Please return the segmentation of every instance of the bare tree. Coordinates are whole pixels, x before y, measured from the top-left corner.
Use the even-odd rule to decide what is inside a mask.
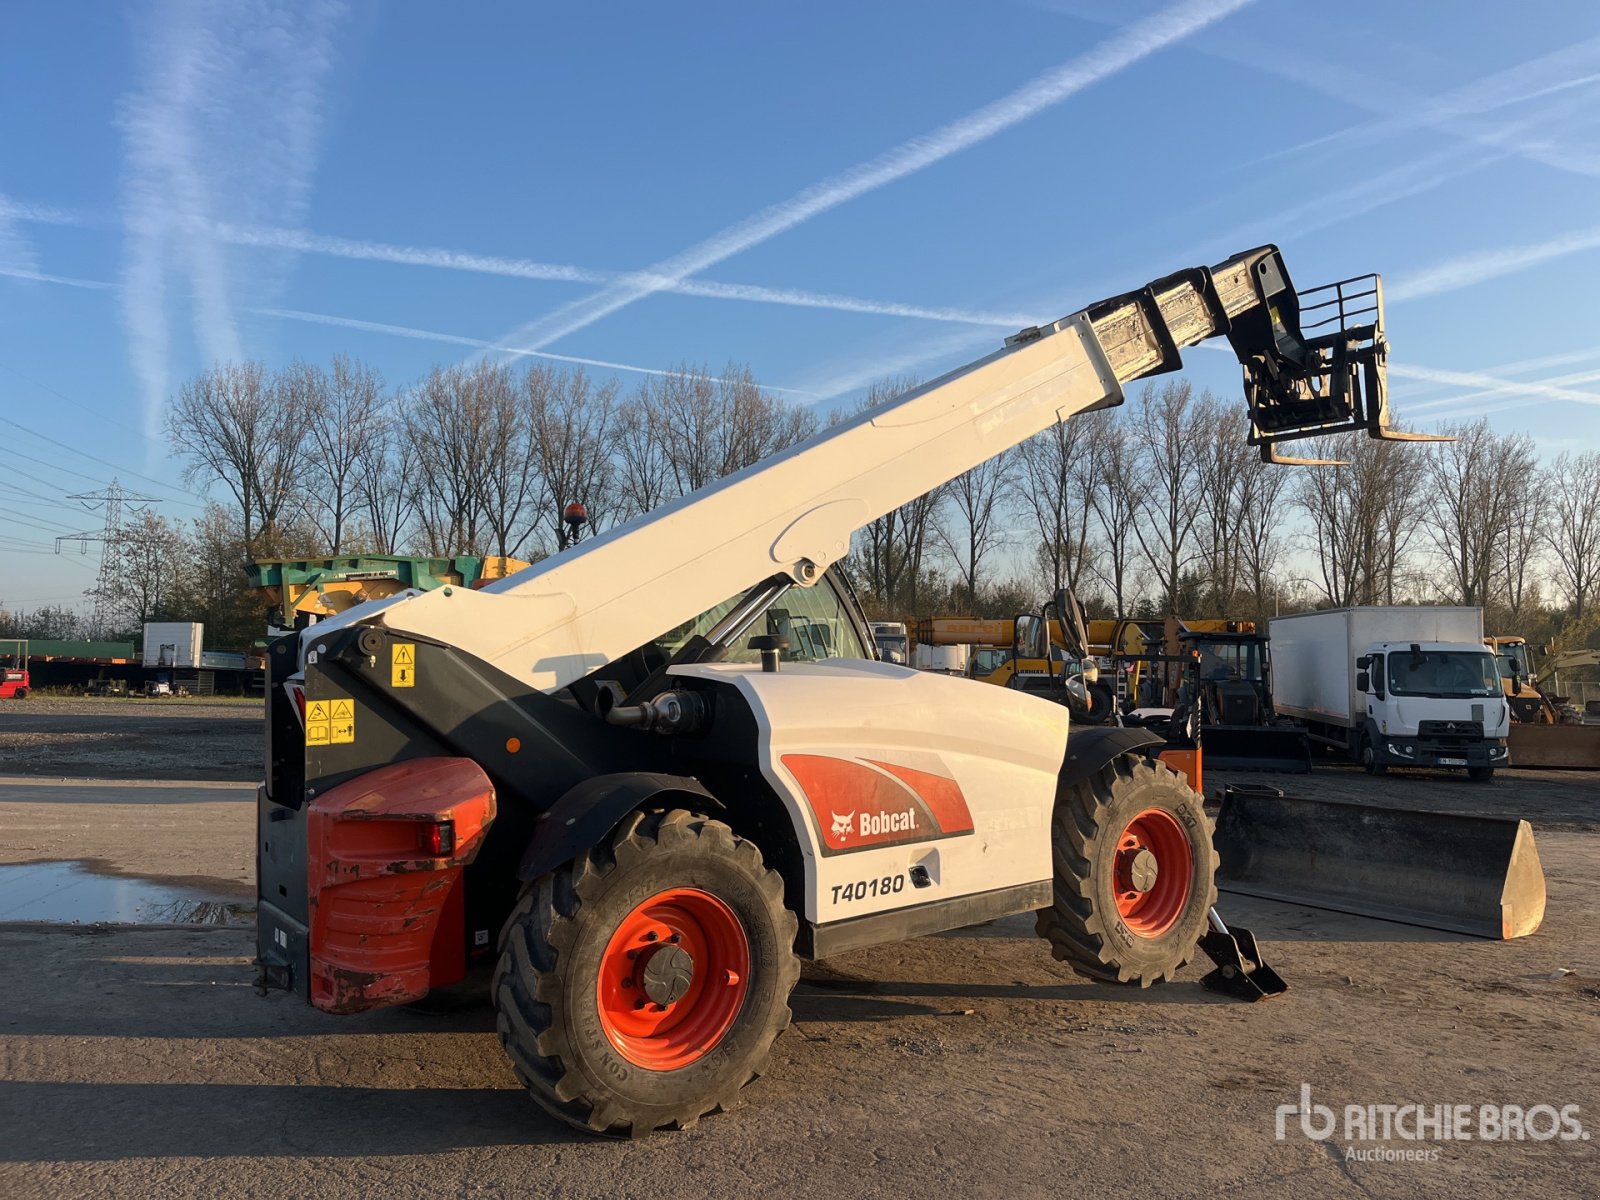
[[[651,511],[675,494],[666,436],[652,383],[647,380],[614,414],[616,514],[621,519]]]
[[[1138,486],[1133,496],[1140,515],[1133,523],[1134,537],[1160,591],[1159,604],[1164,611],[1175,611],[1184,572],[1196,556],[1193,536],[1200,509],[1196,500],[1198,447],[1208,432],[1204,423],[1208,413],[1194,405],[1190,383],[1181,380],[1143,388],[1130,424],[1134,446]]]
[[[260,362],[220,365],[186,383],[166,416],[168,433],[188,461],[183,475],[188,482],[220,482],[234,498],[240,515],[246,555],[255,553],[260,534],[278,524],[286,508],[294,498],[307,461],[300,452],[303,424],[294,411],[279,406],[294,403],[294,389],[270,385]]]
[[[702,368],[687,367],[655,381],[649,393],[657,435],[674,495],[687,494],[809,436],[816,428],[815,416],[807,410],[791,408],[760,390],[747,368],[730,364],[721,377],[713,378]]]
[[[1536,571],[1545,543],[1544,523],[1548,514],[1548,498],[1543,490],[1532,482],[1537,478],[1536,463],[1531,459],[1532,445],[1530,440],[1527,445],[1530,458],[1501,465],[1518,482],[1510,489],[1506,506],[1506,522],[1499,554],[1498,570],[1504,600],[1513,623],[1519,628],[1532,615],[1540,593]]]
[[[463,402],[482,441],[479,507],[487,534],[486,548],[501,556],[521,555],[528,535],[531,512],[537,512],[542,499],[534,426],[527,396],[545,391],[550,369],[538,365],[529,368],[519,382],[508,365],[479,362],[469,370]]]
[[[565,549],[573,534],[562,518],[566,506],[573,501],[584,505],[591,529],[600,529],[621,505],[612,503],[611,486],[614,475],[613,450],[617,387],[614,382],[595,387],[583,371],[549,374],[537,387],[530,371],[526,393],[542,498],[534,523],[551,531],[557,549]]]
[[[1014,486],[1013,475],[1016,453],[1008,450],[963,473],[950,482],[947,489],[949,519],[937,528],[939,539],[955,566],[965,597],[964,611],[977,612],[983,564],[1006,540],[1004,517]]]
[[[1549,492],[1549,516],[1544,526],[1558,584],[1573,606],[1573,619],[1582,621],[1600,587],[1600,450],[1581,454],[1564,453],[1556,457],[1544,482],[1523,479],[1524,487],[1542,487]]]
[[[1019,481],[1017,495],[1021,509],[1030,517],[1038,538],[1038,555],[1051,594],[1067,587],[1077,592],[1090,560],[1089,529],[1090,516],[1087,489],[1091,437],[1098,429],[1080,418],[1058,423],[1020,446],[1017,458]]]
[[[1205,581],[1204,604],[1216,612],[1233,611],[1246,572],[1246,554],[1243,539],[1244,527],[1253,498],[1249,493],[1252,460],[1259,463],[1259,457],[1246,441],[1248,420],[1216,400],[1209,392],[1204,392],[1194,406],[1191,423],[1198,436],[1194,467],[1195,501],[1199,513],[1195,539]]]
[[[1114,610],[1119,616],[1129,613],[1131,556],[1134,524],[1139,512],[1141,483],[1133,444],[1125,425],[1112,421],[1098,431],[1089,460],[1090,477],[1085,487],[1100,535],[1101,552],[1093,560],[1093,572],[1110,592]]]
[[[324,548],[335,556],[345,551],[351,523],[364,507],[362,489],[362,453],[369,443],[379,439],[386,423],[382,377],[377,371],[358,361],[339,354],[333,358],[331,372],[299,362],[283,373],[294,380],[292,389],[304,403],[296,410],[305,424],[310,460],[309,475],[314,503],[308,506],[309,516]]]
[[[1419,527],[1425,452],[1399,443],[1357,439],[1318,439],[1309,446],[1310,456],[1346,460],[1345,466],[1308,468],[1298,474],[1292,499],[1310,518],[1309,539],[1317,557],[1326,598],[1334,605],[1396,604],[1406,555]]]
[[[102,598],[94,588],[88,594],[104,600],[114,627],[120,630],[136,630],[146,622],[168,616],[175,586],[190,570],[191,553],[183,529],[177,524],[145,508],[124,525],[103,551],[111,558],[113,569],[102,576],[107,579],[106,593]]]
[[[1238,530],[1239,554],[1257,618],[1264,619],[1269,613],[1268,595],[1272,593],[1272,608],[1276,608],[1277,588],[1274,577],[1287,543],[1289,470],[1263,461],[1251,448],[1241,467],[1238,485],[1239,511]]]
[[[488,549],[489,539],[483,477],[494,469],[491,421],[472,370],[459,366],[435,369],[409,393],[405,407],[405,457],[401,476],[414,491],[419,543],[427,554],[483,553]]]
[[[1473,423],[1443,427],[1457,440],[1433,446],[1429,456],[1423,520],[1433,546],[1448,572],[1455,598],[1467,605],[1485,605],[1492,597],[1492,585],[1496,574],[1497,550],[1505,544],[1514,490],[1527,484],[1523,472],[1505,469],[1506,462],[1518,462],[1531,454],[1532,442],[1523,435],[1496,436],[1485,418]]]
[[[169,604],[170,612],[205,623],[207,644],[246,646],[261,636],[266,605],[258,595],[245,588],[240,563],[247,557],[241,520],[238,515],[213,502],[192,525],[183,572],[174,579]]]
[[[353,490],[374,553],[395,554],[404,542],[416,509],[417,487],[407,485],[409,444],[406,440],[406,426],[398,415],[389,412],[355,450]]]

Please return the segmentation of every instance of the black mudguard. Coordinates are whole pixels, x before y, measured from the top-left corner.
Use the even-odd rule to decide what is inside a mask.
[[[1165,744],[1164,740],[1147,729],[1095,726],[1069,729],[1066,755],[1060,777],[1060,787],[1069,788],[1097,773],[1118,756]]]
[[[592,777],[572,787],[538,818],[517,872],[518,880],[532,881],[578,856],[603,840],[629,812],[658,797],[676,796],[675,803],[703,810],[707,808],[722,809],[722,804],[698,781],[690,777],[647,772],[626,772]]]

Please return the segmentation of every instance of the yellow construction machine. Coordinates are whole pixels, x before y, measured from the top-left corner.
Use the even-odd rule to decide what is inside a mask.
[[[426,590],[446,586],[477,588],[526,568],[530,563],[512,557],[465,555],[438,558],[388,555],[358,555],[314,560],[258,560],[247,567],[247,584],[262,593],[270,607],[269,623],[282,629],[301,628],[316,619],[336,615],[366,601],[391,597],[408,590]]]
[[[1600,725],[1584,725],[1580,716],[1550,691],[1559,670],[1600,664],[1600,650],[1586,649],[1555,651],[1541,646],[1543,665],[1536,671],[1532,668],[1527,640],[1520,636],[1488,636],[1483,641],[1494,650],[1512,719],[1507,742],[1511,766],[1580,769],[1600,769]]]

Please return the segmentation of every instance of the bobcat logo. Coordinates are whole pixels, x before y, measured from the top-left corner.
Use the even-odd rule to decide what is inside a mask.
[[[832,814],[832,835],[836,838],[841,840],[848,837],[854,826],[855,811],[848,814],[841,815],[836,812]]]

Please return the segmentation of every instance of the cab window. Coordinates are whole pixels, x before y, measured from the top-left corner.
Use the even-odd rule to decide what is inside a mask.
[[[729,647],[723,662],[759,663],[759,652],[748,649],[748,638],[760,634],[776,634],[788,638],[790,648],[782,653],[782,661],[814,661],[831,657],[872,659],[831,580],[827,578],[811,588],[794,587],[784,594]],[[656,639],[652,645],[664,660],[671,657],[691,636],[706,634],[739,603],[742,593]]]

